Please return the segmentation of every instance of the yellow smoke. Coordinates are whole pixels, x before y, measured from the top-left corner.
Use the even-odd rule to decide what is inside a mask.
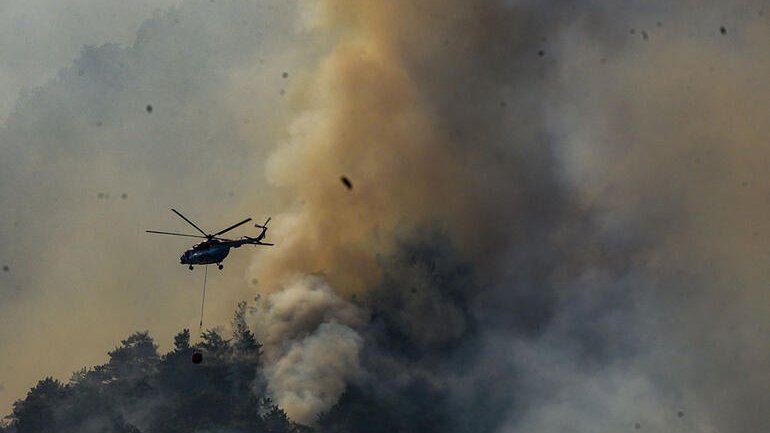
[[[502,23],[493,23],[494,10],[504,14],[503,7],[460,2],[354,1],[321,1],[312,27],[336,38],[331,50],[308,81],[292,91],[297,115],[286,139],[268,161],[268,178],[275,184],[285,188],[301,209],[281,218],[274,234],[281,245],[260,257],[253,271],[263,293],[271,293],[294,274],[323,273],[334,288],[345,295],[357,294],[380,281],[377,256],[390,250],[395,234],[428,223],[448,231],[469,258],[485,252],[502,239],[495,226],[502,222],[499,214],[510,214],[510,209],[502,209],[489,197],[502,175],[492,153],[481,150],[486,142],[463,143],[440,110],[426,95],[425,77],[415,75],[421,55],[449,71],[467,71],[473,64],[464,54],[483,49],[486,41]],[[452,82],[432,86],[443,92],[453,93]],[[341,175],[350,179],[354,188],[349,192],[340,181]],[[511,204],[516,199],[505,195],[499,199]]]

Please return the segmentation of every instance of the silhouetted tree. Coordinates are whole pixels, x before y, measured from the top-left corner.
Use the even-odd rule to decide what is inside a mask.
[[[202,333],[201,338],[202,342],[197,345],[209,355],[219,359],[226,359],[232,352],[232,348],[230,345],[230,340],[225,340],[219,332],[215,329],[213,330],[207,330]]]
[[[64,387],[59,381],[49,377],[38,382],[28,393],[25,400],[17,401],[13,406],[12,418],[16,428],[19,433],[33,432],[38,433],[57,432],[56,422],[58,407],[62,402],[64,395]]]
[[[191,348],[190,343],[190,333],[189,329],[185,328],[177,334],[174,338],[174,346],[176,352],[183,352],[188,350]]]
[[[121,345],[108,353],[110,359],[104,370],[105,372],[107,381],[119,381],[134,380],[148,376],[157,368],[159,361],[159,356],[157,352],[157,346],[147,331],[134,333],[125,340],[122,340]]]
[[[254,335],[249,328],[246,322],[245,317],[247,305],[245,301],[239,302],[232,322],[233,332],[234,348],[237,353],[252,356],[258,356],[261,349],[261,344],[258,343]]]
[[[107,363],[74,372],[68,384],[64,385],[50,377],[40,381],[23,400],[17,401],[5,424],[0,424],[0,433],[80,433],[86,431],[97,431],[105,433],[174,433],[226,429],[239,432],[304,433],[313,430],[292,422],[280,408],[264,397],[264,387],[261,383],[259,360],[261,346],[245,322],[246,303],[240,303],[234,315],[232,340],[224,339],[218,330],[208,330],[202,334],[200,343],[191,345],[189,329],[183,329],[174,338],[174,349],[159,357],[156,344],[146,331],[132,334],[111,352]],[[195,350],[204,351],[204,363],[197,365],[192,363],[190,357]]]

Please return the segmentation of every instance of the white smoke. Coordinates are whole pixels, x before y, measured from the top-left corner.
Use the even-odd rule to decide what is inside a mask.
[[[359,359],[364,339],[353,329],[363,323],[362,313],[356,306],[339,298],[320,276],[296,276],[283,289],[259,299],[258,306],[253,315],[257,337],[263,342],[266,362],[265,373],[268,392],[277,404],[293,419],[300,422],[312,424],[317,414],[330,408],[345,389],[347,383],[361,378],[363,374]]]

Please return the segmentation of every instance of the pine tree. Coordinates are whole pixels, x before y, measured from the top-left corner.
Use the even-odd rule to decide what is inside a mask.
[[[174,346],[176,352],[186,352],[191,348],[190,343],[190,330],[186,328],[177,334],[174,338]]]
[[[36,383],[38,384],[29,391],[25,400],[14,402],[11,418],[18,433],[25,433],[29,432],[40,433],[57,432],[57,424],[56,409],[63,399],[64,395],[64,387],[58,380],[48,377]]]
[[[233,330],[234,348],[237,353],[247,355],[253,355],[258,356],[260,352],[262,345],[258,343],[254,335],[249,328],[245,317],[247,305],[245,301],[240,301],[236,310],[232,323]]]

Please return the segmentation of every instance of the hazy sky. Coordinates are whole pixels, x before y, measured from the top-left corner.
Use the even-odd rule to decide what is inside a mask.
[[[639,426],[668,431],[757,431],[768,424],[770,301],[767,289],[770,228],[767,167],[770,162],[770,6],[763,0],[735,2],[600,1],[336,0],[188,0],[138,6],[80,1],[66,6],[41,0],[0,5],[0,117],[0,263],[9,269],[0,274],[0,407],[4,411],[43,375],[67,379],[73,370],[105,361],[105,353],[132,331],[148,329],[165,349],[178,329],[197,326],[202,271],[188,272],[177,260],[190,241],[145,234],[144,229],[189,230],[168,208],[175,207],[207,229],[217,230],[250,215],[257,220],[273,215],[272,250],[239,249],[211,274],[205,323],[226,325],[237,301],[259,299],[249,320],[264,346],[267,389],[292,418],[306,423],[333,405],[348,383],[365,384],[388,392],[414,380],[425,381],[502,432],[607,432]],[[338,181],[342,174],[353,180],[350,192]]]
[[[0,78],[2,82],[0,98],[0,117],[4,120],[14,107],[19,91],[25,88],[41,86],[74,60],[84,45],[100,45],[106,43],[131,43],[135,38],[138,27],[155,12],[180,4],[180,0],[171,0],[124,2],[108,2],[89,0],[75,0],[63,2],[54,2],[43,0],[7,0],[0,3],[0,51],[2,58],[0,65]]]
[[[133,330],[149,329],[165,348],[176,330],[197,325],[202,272],[189,272],[178,263],[181,252],[192,244],[188,239],[145,235],[144,229],[192,231],[168,209],[175,206],[207,230],[219,230],[250,215],[260,221],[277,209],[263,176],[264,155],[286,124],[281,114],[286,100],[280,91],[290,86],[301,60],[283,47],[298,44],[292,2],[228,2],[217,4],[207,1],[124,4],[120,2],[6,2],[2,3],[1,104],[4,125],[0,132],[0,195],[3,205],[0,220],[0,262],[9,269],[1,274],[0,397],[3,412],[39,378],[51,374],[64,379],[81,366],[104,362],[107,351]],[[225,324],[236,300],[255,296],[245,275],[249,254],[242,249],[228,260],[226,271],[212,274],[207,312],[214,322]]]

